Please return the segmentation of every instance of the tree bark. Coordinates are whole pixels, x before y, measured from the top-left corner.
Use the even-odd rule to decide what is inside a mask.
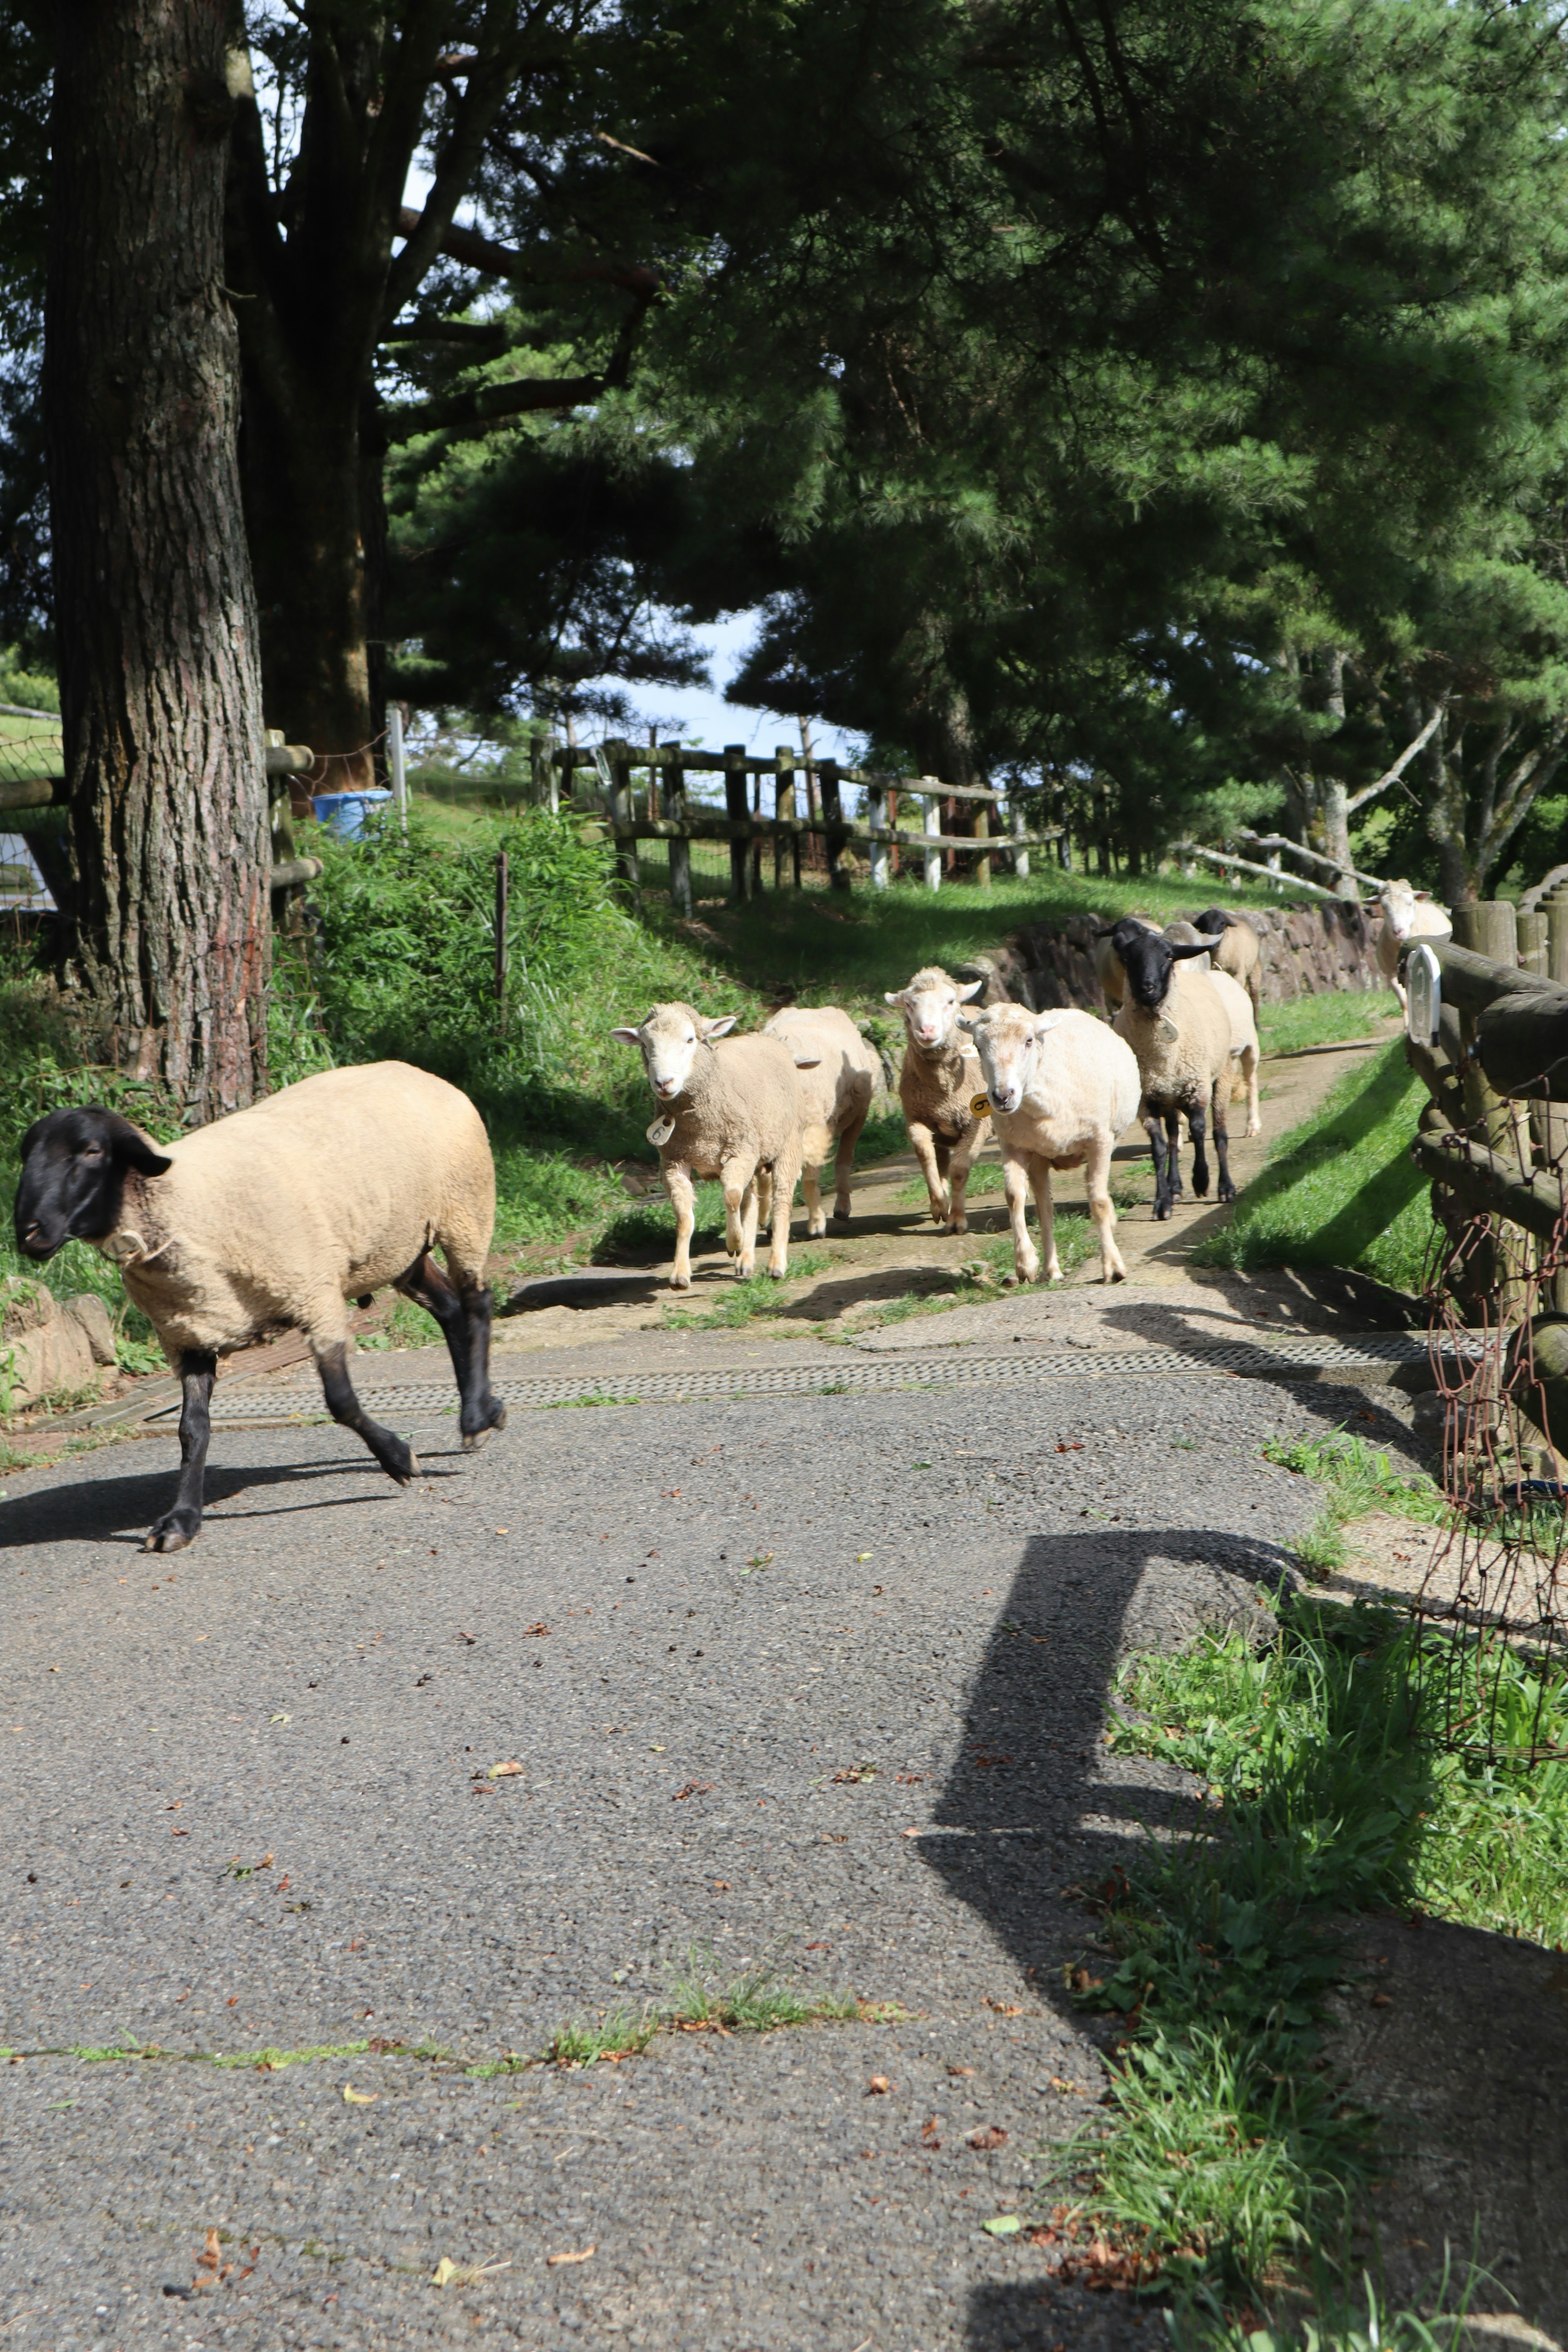
[[[225,148],[233,105],[226,82],[225,10],[211,0],[58,0],[51,139],[55,170],[47,309],[45,375],[60,683],[80,975],[107,1060],[168,1087],[192,1124],[248,1103],[266,1084],[266,999],[269,971],[268,832],[257,620],[237,465],[237,340],[222,276]]]

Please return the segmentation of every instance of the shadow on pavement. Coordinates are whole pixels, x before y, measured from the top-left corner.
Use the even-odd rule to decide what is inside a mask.
[[[5,1532],[8,1548],[91,1542],[138,1548],[150,1526],[169,1506],[174,1495],[177,1465],[173,1445],[158,1470],[101,1480],[73,1480],[68,1474],[58,1483],[20,1496],[6,1507]],[[247,1469],[226,1469],[219,1463],[208,1465],[204,1507],[209,1516],[220,1510],[228,1524],[248,1517],[278,1516],[276,1512],[224,1509],[258,1488],[313,1486],[324,1479],[361,1474],[382,1486],[390,1498],[399,1492],[369,1454],[322,1463],[308,1463]],[[311,1491],[286,1509],[362,1506],[366,1498],[363,1492],[331,1497]],[[453,1476],[458,1471],[431,1471],[430,1457],[421,1457],[420,1475]]]

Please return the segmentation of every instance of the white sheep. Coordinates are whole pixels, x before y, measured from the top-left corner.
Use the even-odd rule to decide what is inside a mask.
[[[1037,1013],[1009,1003],[959,1020],[976,1047],[1001,1147],[1017,1280],[1037,1280],[1042,1265],[1026,1230],[1026,1200],[1034,1192],[1047,1279],[1062,1278],[1055,1241],[1051,1171],[1083,1166],[1089,1211],[1099,1231],[1104,1281],[1121,1281],[1127,1272],[1114,1239],[1115,1214],[1107,1184],[1116,1138],[1136,1118],[1142,1089],[1138,1061],[1126,1042],[1095,1017],[1076,1010]]]
[[[958,1033],[958,1007],[979,994],[984,981],[960,985],[938,967],[924,967],[899,992],[886,993],[885,1002],[900,1009],[906,1028],[906,1045],[898,1087],[910,1140],[926,1182],[932,1220],[951,1234],[966,1233],[965,1195],[970,1170],[989,1132],[989,1115],[971,1108],[984,1089],[979,1061]]]
[[[1384,881],[1376,903],[1382,908],[1383,920],[1376,942],[1376,959],[1380,971],[1397,995],[1402,1007],[1405,1004],[1405,991],[1399,975],[1399,954],[1409,939],[1447,939],[1452,937],[1452,922],[1448,912],[1425,890],[1415,890],[1406,879]]]
[[[1260,1001],[1260,972],[1261,938],[1254,925],[1247,917],[1218,907],[1211,907],[1194,919],[1196,929],[1210,938],[1213,968],[1226,974],[1246,989],[1256,1013]]]
[[[495,1212],[494,1170],[484,1125],[467,1097],[435,1076],[395,1062],[323,1072],[161,1148],[121,1117],[95,1107],[48,1114],[26,1136],[15,1219],[19,1245],[30,1258],[47,1259],[72,1235],[86,1239],[120,1266],[126,1293],[149,1317],[183,1381],[182,1465],[174,1506],[153,1525],[143,1549],[163,1552],[184,1549],[200,1530],[211,1391],[218,1358],[261,1338],[297,1328],[307,1334],[332,1418],[358,1433],[392,1478],[405,1485],[418,1469],[407,1443],[366,1417],[348,1376],[348,1298],[368,1297],[388,1283],[431,1312],[447,1339],[461,1399],[459,1427],[467,1448],[505,1424],[505,1409],[489,1383],[491,1297],[484,1276]],[[445,1274],[429,1255],[438,1246],[446,1255]]]
[[[852,1213],[851,1178],[855,1150],[881,1072],[879,1057],[848,1014],[838,1008],[788,1006],[767,1021],[761,1034],[781,1038],[795,1055],[801,1090],[818,1124],[837,1145],[834,1218],[844,1222]],[[802,1168],[802,1185],[808,1214],[807,1236],[816,1237],[826,1233],[826,1219],[822,1207],[818,1165],[807,1159]],[[771,1177],[764,1176],[758,1214],[764,1223],[769,1218]]]
[[[1114,1025],[1136,1055],[1142,1087],[1142,1111],[1155,1164],[1155,1219],[1169,1219],[1181,1189],[1178,1156],[1180,1118],[1186,1115],[1194,1148],[1193,1186],[1198,1199],[1207,1196],[1209,1172],[1205,1148],[1206,1118],[1212,1109],[1219,1177],[1217,1198],[1224,1203],[1236,1196],[1228,1167],[1228,1105],[1233,1073],[1238,1062],[1248,1098],[1248,1136],[1259,1132],[1256,1079],[1258,1050],[1249,999],[1227,975],[1183,969],[1203,950],[1121,926],[1116,944],[1126,972],[1126,994]]]
[[[717,1178],[723,1188],[727,1247],[742,1280],[754,1272],[760,1170],[771,1173],[771,1245],[766,1272],[776,1280],[786,1276],[790,1209],[804,1160],[818,1165],[832,1149],[832,1139],[803,1093],[796,1068],[815,1066],[814,1056],[798,1060],[784,1040],[760,1034],[731,1038],[736,1015],[709,1020],[681,1002],[657,1003],[640,1025],[614,1028],[612,1037],[638,1047],[660,1114],[647,1131],[659,1154],[665,1185],[676,1214],[677,1239],[669,1287],[680,1291],[691,1287],[689,1244],[694,1224],[694,1177]]]

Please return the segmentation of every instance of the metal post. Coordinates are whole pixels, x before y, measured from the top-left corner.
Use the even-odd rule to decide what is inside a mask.
[[[873,841],[870,857],[870,882],[873,889],[885,890],[889,883],[889,852],[886,839],[887,824],[885,794],[881,787],[873,785],[868,788],[866,798],[868,824],[872,834],[882,837]]]
[[[407,798],[403,711],[401,704],[395,701],[388,706],[388,720],[390,760],[395,803],[402,832],[407,834]]]
[[[671,837],[668,844],[669,890],[673,912],[689,919],[693,912],[689,840]],[[664,775],[663,813],[668,820],[684,824],[687,815],[684,768],[679,763],[679,747],[671,747],[671,756]]]
[[[923,819],[923,830],[928,836],[940,835],[942,827],[940,803],[940,781],[930,777],[921,777],[921,784],[934,789],[921,793]],[[924,854],[924,878],[927,888],[933,892],[940,889],[942,876],[942,853],[940,848],[928,848]]]
[[[1030,874],[1030,853],[1026,847],[1014,850],[1013,858],[1015,874],[1017,878],[1027,879]],[[1011,829],[1014,835],[1020,836],[1026,833],[1026,822],[1025,811],[1021,803],[1016,803],[1011,811]]]
[[[750,814],[743,745],[727,745],[724,750],[724,780],[727,814],[732,823],[746,823]],[[742,836],[731,838],[731,877],[730,898],[732,903],[742,904],[747,899],[750,867],[750,842]]]
[[[498,1026],[504,1026],[507,976],[510,884],[508,854],[502,849],[496,856],[495,887],[494,993],[498,1008]]]

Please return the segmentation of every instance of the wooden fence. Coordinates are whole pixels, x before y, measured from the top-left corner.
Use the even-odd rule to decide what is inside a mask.
[[[691,912],[691,844],[710,842],[729,845],[729,897],[744,902],[761,892],[763,844],[772,841],[773,887],[802,886],[802,844],[821,841],[830,885],[847,890],[853,881],[846,850],[867,851],[872,887],[888,887],[897,860],[906,854],[921,859],[926,887],[939,888],[946,852],[964,852],[975,860],[975,880],[989,887],[994,848],[1005,852],[1018,875],[1027,877],[1029,850],[1058,841],[1060,828],[1027,832],[1021,806],[1013,808],[1010,830],[994,836],[989,820],[1005,796],[992,788],[952,785],[933,777],[890,776],[847,769],[829,757],[807,761],[784,745],[769,756],[752,755],[737,745],[709,754],[679,745],[636,747],[622,741],[594,750],[534,745],[533,794],[553,809],[574,797],[577,773],[591,771],[598,783],[600,806],[615,839],[621,880],[634,898],[641,887],[640,842],[668,843],[670,898],[677,912]],[[691,801],[686,784],[689,774],[721,774],[726,802],[723,814]],[[974,833],[952,834],[941,830],[943,802],[973,804]],[[843,805],[846,787],[864,793],[864,821],[851,820]],[[920,802],[920,825],[900,824],[900,799]],[[772,782],[773,813],[763,813],[763,783]]]

